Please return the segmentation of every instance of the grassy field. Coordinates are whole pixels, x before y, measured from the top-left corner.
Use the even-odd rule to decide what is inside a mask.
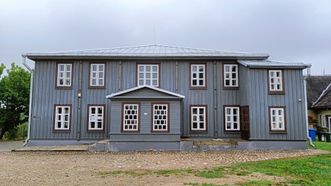
[[[258,173],[259,174],[280,177],[284,179],[280,182],[274,182],[270,180],[261,179],[240,184],[245,186],[256,185],[264,186],[265,185],[307,185],[326,186],[331,185],[331,143],[319,142],[315,142],[317,149],[330,151],[330,154],[321,155],[296,158],[292,158],[272,160],[254,162],[242,163],[224,167],[219,167],[211,169],[198,170],[186,169],[169,170],[136,172],[132,171],[125,171],[103,172],[104,176],[111,175],[118,175],[122,174],[134,176],[142,176],[150,174],[154,174],[162,176],[166,176],[175,175],[179,176],[184,175],[194,175],[194,176],[212,179],[220,178],[233,175],[240,176],[245,176]],[[204,186],[213,186],[213,184],[204,184],[188,183],[185,185]]]
[[[327,155],[322,155],[299,158],[294,158],[273,160],[254,162],[243,163],[227,167],[221,167],[210,170],[197,171],[195,175],[208,178],[215,178],[220,177],[224,175],[229,175],[233,174],[240,175],[246,175],[254,173],[261,173],[274,176],[285,177],[286,181],[281,184],[315,185],[321,186],[324,185],[331,185],[331,154],[325,154]],[[316,142],[317,149],[327,150],[331,152],[331,143],[320,142]],[[271,183],[262,179],[260,183],[250,183],[247,185],[270,185]]]

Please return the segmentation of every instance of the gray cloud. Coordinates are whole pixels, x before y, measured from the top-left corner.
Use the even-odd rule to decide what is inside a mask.
[[[331,75],[331,1],[295,0],[290,1],[280,0],[239,0],[235,1],[205,0],[139,0],[127,1],[119,0],[115,1],[101,0],[93,1],[69,0],[46,0],[42,1],[36,0],[27,1],[11,0],[0,0],[0,62],[8,64],[14,61],[20,63],[20,55],[25,52],[37,52],[93,48],[107,48],[121,46],[148,44],[153,43],[235,51],[258,52],[266,52],[270,54],[272,59],[284,61],[313,63],[312,74],[321,74],[324,68]]]

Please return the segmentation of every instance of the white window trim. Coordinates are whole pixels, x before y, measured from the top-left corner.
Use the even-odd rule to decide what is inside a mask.
[[[149,85],[150,86],[159,87],[159,72],[159,64],[138,64],[137,67],[137,86]],[[150,78],[147,78],[146,75],[147,74],[146,69],[147,66],[150,66],[151,71],[149,72],[150,76]],[[153,73],[156,73],[152,70],[154,65],[155,66],[156,66],[157,70],[156,72],[157,74],[156,78],[153,78]],[[140,73],[144,73],[143,74],[144,77],[140,78],[139,75]],[[156,80],[156,85],[153,85],[153,80]],[[143,71],[141,72],[140,71],[140,67],[143,67]],[[149,80],[150,82],[150,84],[147,84],[146,81]],[[143,84],[140,84],[140,80],[144,81],[143,82]]]
[[[105,106],[101,105],[89,105],[88,108],[88,130],[94,131],[97,130],[103,130],[104,128],[104,118]],[[95,108],[96,112],[97,112],[100,107],[102,110],[102,114],[103,115],[99,116],[100,113],[98,113],[92,114],[91,112],[92,108]],[[97,127],[98,125],[97,123],[100,118],[101,120],[101,128]],[[91,126],[91,122],[95,122],[95,126],[93,129]]]
[[[207,106],[191,106],[190,111],[190,118],[191,116],[190,121],[191,121],[190,125],[191,131],[206,131],[207,129]],[[199,111],[201,108],[204,109],[203,118],[204,116],[204,121],[200,121],[200,117],[198,116],[200,116]],[[193,119],[195,115],[197,116],[197,128],[193,128],[193,121],[194,123]],[[193,109],[198,109],[198,110],[197,114],[194,114],[193,113]],[[200,123],[204,123],[204,127],[202,128],[200,127]]]
[[[192,64],[190,65],[191,77],[191,81],[190,83],[191,87],[196,88],[202,87],[206,87],[206,64]],[[201,78],[199,76],[199,67],[203,67],[203,76],[205,77]],[[194,65],[195,66],[197,67],[197,71],[194,72],[193,69]],[[197,84],[195,85],[193,85],[193,80],[196,80]],[[200,80],[203,80],[203,84],[201,85],[199,84]],[[197,73],[196,78],[192,77],[194,76],[192,75],[196,73],[196,75]]]
[[[57,63],[57,82],[56,80],[57,87],[71,87],[72,83],[72,64],[70,63]],[[67,66],[68,64],[70,67],[70,75],[71,76],[67,77],[67,71],[68,73]],[[60,70],[60,66],[64,65],[62,66],[64,66],[64,70],[62,71]],[[62,85],[60,84],[60,80],[63,79],[64,84]],[[65,83],[67,79],[69,79],[69,83],[67,86]],[[61,79],[60,75],[61,71],[63,73],[63,77]]]
[[[105,64],[103,63],[91,63],[90,66],[90,79],[89,77],[90,81],[90,87],[104,87],[105,83]],[[93,66],[95,65],[97,66],[97,70],[95,71],[93,71]],[[101,71],[99,70],[100,66],[103,66],[103,71]],[[97,80],[96,81],[96,83],[97,84],[93,85],[93,79]],[[100,73],[99,75],[100,71],[103,75],[103,77],[98,76],[100,75]],[[99,80],[102,79],[102,84],[99,84]],[[96,77],[93,77],[93,73],[96,73]]]
[[[124,103],[123,106],[122,112],[123,117],[122,126],[122,131],[125,132],[137,132],[139,131],[139,127],[140,123],[139,125],[140,109],[140,105],[137,103]],[[131,106],[129,105],[134,106],[136,106],[137,109],[136,110],[137,113],[136,114],[137,118],[136,119],[125,119],[126,113],[125,114],[126,109],[124,108],[127,106]],[[136,124],[135,123],[136,127],[136,129],[125,129],[125,125],[130,125],[126,123],[127,120],[136,120]],[[131,124],[130,124],[131,125],[134,125]]]
[[[237,64],[224,64],[223,69],[223,81],[224,87],[228,87],[235,88],[239,87],[239,77],[238,68],[239,68]],[[230,71],[231,72],[226,72],[226,67],[229,67]],[[236,78],[232,78],[232,74],[234,73],[236,74]],[[226,84],[226,80],[229,80],[230,84],[228,85]],[[232,67],[235,67],[235,72],[232,72]],[[229,74],[229,76],[227,79],[226,75]],[[233,84],[233,81],[235,81],[235,84]]]
[[[226,106],[224,110],[225,122],[224,121],[225,125],[225,130],[228,131],[240,131],[240,107]],[[234,125],[235,123],[233,118],[235,117],[233,116],[237,116],[237,128],[234,128]],[[230,129],[227,128],[227,123],[231,123]],[[230,110],[230,114],[228,115],[227,111],[229,108]],[[234,114],[234,110],[237,110],[237,114]],[[230,116],[230,120],[228,120],[228,116],[229,116]]]
[[[71,105],[57,105],[55,106],[54,123],[54,130],[66,131],[70,130],[71,120]],[[68,108],[68,121],[65,121],[65,115],[67,115],[63,113],[63,112],[65,108]],[[62,112],[60,115],[58,112],[58,108],[62,108]],[[65,126],[65,122],[68,122],[68,126],[67,128],[63,127]],[[61,122],[61,127],[58,127],[57,123],[60,122]],[[59,121],[58,116],[61,115],[61,119]]]
[[[286,124],[285,117],[286,113],[285,112],[285,108],[281,107],[270,107],[269,111],[270,119],[270,130],[273,131],[286,131]],[[277,118],[276,119],[275,124],[276,122],[276,127],[273,127],[273,117]],[[282,115],[279,115],[279,110],[283,111],[282,112]],[[277,115],[273,115],[273,110],[275,110],[276,114]],[[279,127],[279,124],[282,123],[282,127]]]
[[[167,132],[169,129],[169,117],[168,119],[169,113],[169,108],[168,103],[159,103],[157,104],[152,104],[153,111],[152,118],[153,116],[152,123],[152,131],[155,132]],[[155,107],[157,106],[166,107],[165,113],[163,114],[158,115],[160,116],[164,116],[167,118],[163,119],[157,119],[156,121],[155,116],[159,116],[157,115],[159,114],[155,113],[156,111]],[[165,125],[167,127],[164,129],[154,129],[155,125],[157,125],[161,126]],[[156,122],[157,120],[162,121],[166,122],[164,123],[166,124],[156,124]],[[163,110],[158,110],[161,111],[165,111]]]
[[[269,91],[272,92],[280,92],[284,91],[283,80],[283,71],[281,70],[270,70],[268,71],[269,81],[268,79],[269,83]],[[279,77],[270,75],[273,73],[275,76],[278,72],[280,75]],[[278,90],[277,86],[279,83],[280,87]],[[274,79],[274,81],[272,84],[272,79]],[[272,85],[274,85],[274,88],[272,88]]]

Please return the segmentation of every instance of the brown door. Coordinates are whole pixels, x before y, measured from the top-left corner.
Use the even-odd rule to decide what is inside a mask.
[[[249,106],[242,106],[240,110],[241,133],[241,138],[245,140],[248,140],[250,136],[248,135],[250,135],[249,128]]]

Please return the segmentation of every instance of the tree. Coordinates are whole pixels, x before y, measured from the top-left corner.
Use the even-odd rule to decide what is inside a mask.
[[[18,125],[23,123],[27,121],[28,119],[29,105],[30,73],[21,67],[14,64],[11,64],[11,68],[7,70],[7,75],[0,79],[0,138],[1,140],[6,132],[12,132]],[[2,63],[0,66],[0,77],[4,69],[4,66]]]
[[[6,65],[2,64],[0,66],[0,79],[3,72],[4,68],[5,70],[5,66]]]

